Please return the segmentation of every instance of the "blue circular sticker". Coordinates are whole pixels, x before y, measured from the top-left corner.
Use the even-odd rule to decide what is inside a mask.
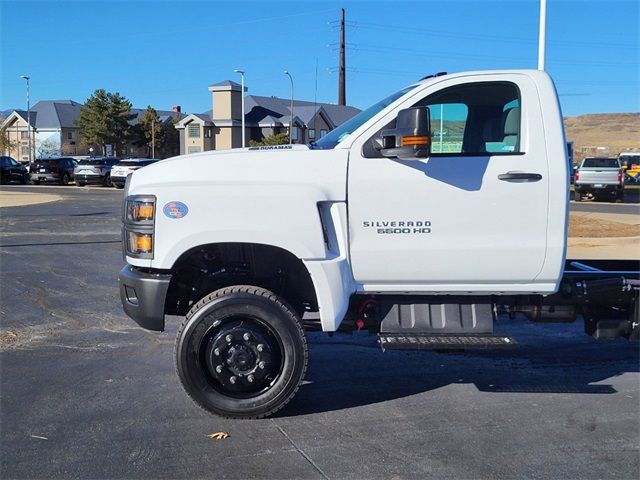
[[[179,201],[171,201],[164,205],[163,212],[168,218],[173,219],[177,219],[182,218],[186,216],[189,210],[186,204]]]

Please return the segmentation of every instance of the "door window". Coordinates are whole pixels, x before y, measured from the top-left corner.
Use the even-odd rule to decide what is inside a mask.
[[[479,156],[520,153],[520,97],[518,89],[514,84],[506,82],[483,82],[451,87],[436,93],[419,102],[416,106],[424,105],[429,109],[431,121],[431,152],[432,156],[447,155],[471,155]]]
[[[433,154],[452,153],[461,153],[463,144],[465,128],[467,122],[468,112],[468,107],[462,103],[442,103],[435,105],[428,105],[431,122],[431,151]]]
[[[510,155],[522,153],[520,145],[520,94],[515,84],[508,82],[478,82],[446,88],[427,97],[416,103],[413,107],[424,107],[429,110],[431,126],[431,156],[479,156]],[[363,148],[363,155],[367,158],[381,158],[381,153],[373,148],[373,142],[368,141]],[[395,120],[385,126],[382,130],[395,128]],[[379,136],[380,130],[374,137]]]

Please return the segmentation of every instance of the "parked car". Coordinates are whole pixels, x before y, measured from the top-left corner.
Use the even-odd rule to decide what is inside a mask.
[[[17,181],[21,184],[26,184],[29,179],[29,175],[27,169],[20,163],[13,158],[8,156],[0,156],[0,184],[7,184],[13,181]]]
[[[574,199],[579,202],[582,197],[588,196],[593,198],[600,197],[611,197],[616,200],[622,201],[624,193],[624,184],[623,171],[617,158],[597,157],[586,157],[575,173],[574,188]]]
[[[59,158],[54,158],[38,159],[30,165],[30,178],[32,182],[37,185],[43,182],[52,183],[57,183],[63,185],[67,185],[74,180],[74,170],[77,163],[74,159],[67,157],[61,157]]]
[[[133,171],[158,161],[158,159],[140,158],[131,158],[119,162],[111,169],[111,181],[113,185],[120,189],[124,188],[127,176],[131,174]]]
[[[119,159],[114,157],[94,157],[85,159],[79,161],[75,171],[76,186],[84,186],[87,184],[101,184],[105,186],[111,186],[111,169],[115,164],[119,162]]]

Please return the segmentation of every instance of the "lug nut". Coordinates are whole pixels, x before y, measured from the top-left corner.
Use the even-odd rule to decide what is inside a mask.
[[[257,348],[258,352],[262,352],[264,348],[264,345],[262,344],[258,344]]]
[[[258,364],[258,366],[260,369],[264,369],[266,364],[264,361],[260,361]]]
[[[243,338],[245,341],[249,341],[250,337],[249,333],[244,333]]]
[[[235,384],[237,380],[238,379],[234,376],[231,376],[230,379],[229,378],[231,384]]]
[[[227,343],[231,343],[232,339],[232,336],[230,335],[226,335],[225,339]]]
[[[215,370],[216,370],[217,373],[221,373],[222,371],[222,365],[218,365]]]
[[[220,352],[219,348],[215,348],[214,351],[214,355],[216,356],[220,356]]]
[[[254,381],[254,377],[251,373],[247,378],[248,382],[252,383]]]

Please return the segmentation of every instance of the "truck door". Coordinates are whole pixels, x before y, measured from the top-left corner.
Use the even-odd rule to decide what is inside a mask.
[[[355,280],[365,285],[365,289],[384,291],[501,291],[526,290],[526,284],[532,284],[544,265],[545,258],[549,180],[542,116],[535,84],[528,76],[516,74],[500,75],[493,74],[446,79],[425,89],[379,121],[353,142],[350,152],[348,194],[351,261]],[[431,122],[431,153],[429,158],[409,161],[382,157],[371,140],[384,128],[393,127],[398,110],[419,105],[429,110]]]

